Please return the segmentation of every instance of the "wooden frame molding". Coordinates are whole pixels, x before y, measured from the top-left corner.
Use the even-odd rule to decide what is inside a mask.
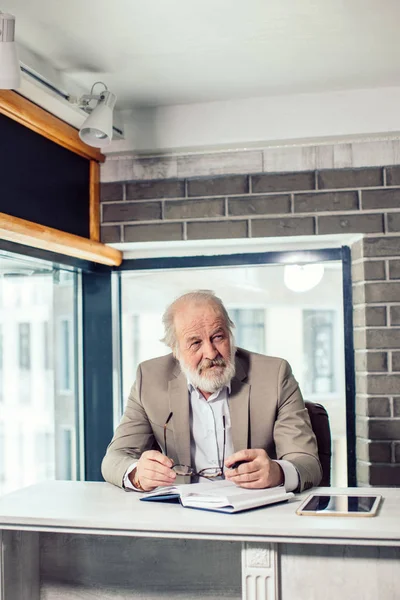
[[[105,162],[105,156],[97,149],[89,146],[85,144],[80,140],[77,129],[66,123],[24,97],[13,91],[5,90],[0,90],[0,113],[1,113],[45,137],[85,158],[99,162]]]
[[[111,266],[119,266],[122,261],[122,252],[99,242],[75,235],[67,233],[48,227],[2,213],[0,213],[0,238],[9,241],[73,257],[80,259]]]
[[[94,160],[90,160],[90,192],[89,209],[90,239],[94,241],[100,241],[100,164]]]

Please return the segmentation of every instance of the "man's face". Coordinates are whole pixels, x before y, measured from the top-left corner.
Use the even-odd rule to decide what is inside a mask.
[[[224,385],[228,384],[234,374],[234,363],[233,358],[234,350],[231,346],[230,336],[223,317],[219,312],[216,307],[211,304],[194,304],[186,303],[177,309],[174,320],[178,347],[177,353],[182,369],[193,384],[201,390],[212,393]]]

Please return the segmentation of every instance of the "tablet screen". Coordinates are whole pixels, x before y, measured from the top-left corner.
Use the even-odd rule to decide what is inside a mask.
[[[335,495],[310,495],[298,510],[298,514],[327,514],[350,515],[371,516],[375,514],[381,496],[361,496],[339,494]]]

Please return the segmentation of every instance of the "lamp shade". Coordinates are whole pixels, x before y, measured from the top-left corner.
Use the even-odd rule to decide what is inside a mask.
[[[11,15],[0,13],[0,89],[15,89],[19,87],[21,83],[21,74],[16,45],[14,41],[15,23],[15,17]]]
[[[285,265],[284,272],[284,282],[287,288],[296,292],[304,292],[310,290],[319,284],[324,274],[324,265],[319,263],[311,264],[300,265],[296,264],[290,265]]]
[[[97,105],[85,121],[80,129],[79,134],[80,139],[85,143],[91,146],[101,148],[109,145],[112,139],[113,115],[113,110],[116,100],[116,95],[105,90],[101,95]]]

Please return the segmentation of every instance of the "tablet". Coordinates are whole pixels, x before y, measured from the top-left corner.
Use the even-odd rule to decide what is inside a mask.
[[[304,501],[296,511],[297,514],[303,516],[333,516],[368,517],[375,516],[382,496],[376,495],[356,495],[340,494],[322,495],[310,494]]]

